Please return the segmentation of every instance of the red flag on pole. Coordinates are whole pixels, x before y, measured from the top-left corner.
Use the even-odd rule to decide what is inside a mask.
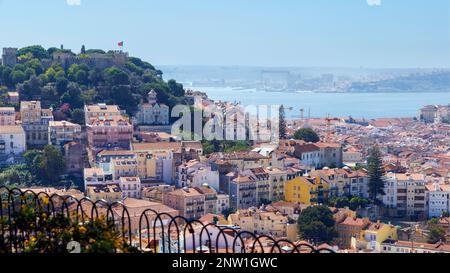
[[[118,45],[119,47],[123,47],[124,46],[124,42],[122,41],[118,43]]]

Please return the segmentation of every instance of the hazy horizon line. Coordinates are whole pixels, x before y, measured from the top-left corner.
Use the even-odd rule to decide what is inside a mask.
[[[350,66],[295,66],[291,65],[287,66],[279,65],[267,66],[269,65],[230,65],[208,64],[154,64],[155,66],[164,67],[215,67],[238,68],[291,68],[314,69],[356,69],[379,70],[450,70],[450,65],[447,67],[368,67],[362,66],[358,67]]]

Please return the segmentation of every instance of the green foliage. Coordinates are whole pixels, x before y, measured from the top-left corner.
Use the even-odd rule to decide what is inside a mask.
[[[339,208],[343,208],[347,207],[354,211],[360,208],[365,208],[370,204],[370,200],[363,198],[355,196],[356,197],[335,197],[329,200],[329,205],[333,207]]]
[[[33,45],[35,46],[30,46],[22,48],[17,51],[17,56],[20,56],[25,55],[31,53],[33,57],[39,59],[39,60],[46,59],[50,58],[49,52],[39,45]]]
[[[44,69],[40,61],[40,60],[35,58],[28,61],[24,64],[25,66],[26,67],[33,70],[37,76],[43,73],[44,71]]]
[[[67,92],[64,93],[61,97],[61,104],[68,103],[73,108],[79,108],[83,107],[83,103],[81,95],[81,90],[77,83],[70,83],[67,88]]]
[[[29,78],[27,76],[23,71],[19,70],[14,70],[11,75],[11,81],[13,84],[17,84],[22,83]]]
[[[79,243],[81,253],[136,253],[137,249],[128,245],[126,240],[118,229],[103,217],[81,223],[75,221],[74,212],[69,216],[62,214],[50,215],[46,212],[45,205],[49,201],[42,196],[40,202],[36,202],[36,206],[26,205],[20,206],[19,210],[13,213],[12,217],[14,221],[5,221],[0,224],[7,230],[20,230],[20,234],[25,235],[23,240],[17,240],[22,247],[19,251],[25,253],[41,254],[50,253],[57,253],[61,254],[68,253],[67,247],[69,242],[75,241]],[[14,252],[7,240],[13,240],[12,236],[17,236],[14,232],[0,237],[0,253],[12,253]],[[29,204],[34,202],[32,201],[25,201]]]
[[[17,88],[22,96],[26,99],[32,99],[32,97],[37,95],[41,95],[42,89],[41,91],[42,82],[40,79],[35,76],[33,76],[28,80],[23,83],[24,84],[18,85],[18,87]]]
[[[6,86],[11,87],[15,85],[12,80],[11,76],[12,72],[12,69],[9,67],[2,67],[1,72],[2,72],[0,76],[1,76],[1,83]]]
[[[44,148],[44,151],[42,159],[39,163],[38,167],[40,172],[39,171],[39,176],[45,181],[47,181],[53,184],[59,181],[59,177],[64,173],[66,167],[65,164],[65,160],[60,150],[53,146],[49,145]]]
[[[28,187],[32,185],[34,180],[34,178],[32,174],[28,169],[26,165],[14,165],[5,169],[0,172],[0,186],[17,187]]]
[[[75,109],[71,111],[71,119],[70,121],[72,122],[80,125],[84,125],[85,123],[85,119],[84,110],[82,109]]]
[[[287,137],[287,131],[286,133],[287,126],[285,116],[285,109],[283,105],[281,105],[279,109],[279,138],[282,139],[286,139]]]
[[[105,69],[105,75],[106,83],[110,86],[121,85],[125,85],[129,84],[129,77],[127,73],[123,70],[117,67],[113,67]]]
[[[90,50],[86,50],[86,54],[105,54],[106,52],[100,49],[88,49]]]
[[[434,220],[429,221],[428,226],[429,224],[429,233],[427,239],[428,243],[434,244],[440,242],[446,242],[446,230],[438,225],[438,220],[436,219],[432,219]]]
[[[371,150],[367,163],[369,180],[368,184],[369,190],[369,194],[371,198],[374,202],[377,202],[380,195],[386,195],[384,190],[385,186],[385,171],[383,166],[382,157],[381,153],[378,147],[374,146]]]
[[[313,206],[315,207],[310,207],[302,211],[298,219],[298,225],[300,237],[304,240],[312,241],[315,244],[330,243],[337,237],[337,233],[335,229],[335,222],[333,218],[333,215],[329,208],[325,206]]]
[[[26,165],[29,171],[37,176],[36,178],[39,183],[43,185],[51,186],[55,186],[58,181],[60,176],[64,173],[65,169],[65,160],[60,150],[53,146],[49,145],[44,147],[44,151],[34,150],[30,150],[23,154],[26,162]]]
[[[306,142],[309,142],[316,143],[320,141],[320,137],[318,135],[313,129],[309,128],[304,128],[300,129],[294,133],[294,139],[298,140],[302,140]]]
[[[51,59],[54,53],[61,52],[74,54],[68,50],[53,48],[46,50],[40,46],[31,46],[19,49],[18,56],[22,57],[21,62],[13,68],[0,65],[0,86],[6,86],[10,91],[15,89],[20,92],[23,99],[28,100],[41,97],[44,106],[54,106],[56,109],[66,103],[70,104],[71,109],[81,109],[83,105],[102,102],[118,104],[123,109],[132,113],[137,109],[137,105],[141,99],[146,99],[149,91],[153,89],[157,92],[159,102],[172,107],[177,104],[184,103],[184,89],[182,85],[173,80],[165,83],[162,79],[162,73],[149,63],[131,56],[123,67],[110,67],[103,70],[98,67],[81,64],[73,64],[65,71],[61,64],[54,64],[45,70],[41,60]],[[104,50],[82,48],[82,56],[89,58],[91,54],[105,54]],[[113,53],[108,51],[107,56]]]
[[[247,151],[251,150],[251,144],[246,141],[220,141],[216,140],[208,141],[204,140],[206,141],[203,141],[203,148],[205,155],[218,152],[238,152]]]
[[[168,81],[168,85],[170,92],[173,96],[179,97],[183,97],[185,94],[185,92],[182,84],[177,83],[175,80],[172,79]]]

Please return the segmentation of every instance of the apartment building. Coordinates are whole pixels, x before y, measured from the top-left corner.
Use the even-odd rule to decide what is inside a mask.
[[[217,197],[216,206],[216,210],[217,214],[222,214],[227,210],[230,208],[230,199],[229,195],[225,194],[218,194]]]
[[[112,176],[110,175],[105,174],[104,170],[101,168],[85,168],[83,171],[84,183],[85,189],[89,186],[98,186],[105,185],[109,183],[112,183]]]
[[[81,137],[81,126],[67,121],[50,121],[48,129],[48,143],[51,145],[62,147],[66,144],[70,142],[75,142],[80,141]]]
[[[86,192],[86,196],[90,198],[93,202],[95,202],[99,200],[104,200],[110,203],[121,201],[123,197],[123,194],[121,188],[117,185],[112,184],[110,185],[97,185],[87,186],[85,192]]]
[[[205,215],[205,195],[199,192],[193,188],[183,188],[171,192],[167,192],[163,194],[163,204],[169,207],[176,209],[180,215],[190,220],[193,219],[198,219]]]
[[[49,138],[48,133],[48,129],[50,122],[54,120],[53,117],[52,111],[48,109],[41,109],[41,101],[22,101],[20,107],[22,125],[26,133],[26,137],[27,145],[32,146],[42,146],[48,144]]]
[[[295,148],[294,155],[301,160],[301,164],[312,167],[317,168],[331,167],[335,167],[339,168],[343,166],[343,150],[342,145],[334,143],[324,143],[296,143]]]
[[[242,170],[262,167],[265,168],[269,167],[271,162],[271,157],[264,156],[259,153],[250,151],[252,152],[243,152],[221,153],[223,152],[218,153],[214,153],[209,156],[208,160],[212,167],[212,170],[217,170],[221,167],[219,165],[228,164],[237,170]]]
[[[330,187],[329,183],[325,180],[318,176],[314,177],[306,176],[301,176],[287,182],[285,186],[285,197],[287,202],[296,203],[309,206],[313,205],[322,204],[326,203],[329,197]]]
[[[217,204],[218,196],[218,195],[216,190],[208,185],[209,184],[206,184],[200,187],[194,187],[197,191],[205,196],[205,214],[218,214],[222,211],[218,212]]]
[[[257,181],[252,177],[248,175],[239,175],[231,181],[229,185],[229,191],[228,193],[230,197],[230,208],[237,209],[249,209],[247,208],[258,206],[257,185]]]
[[[285,183],[287,182],[287,171],[277,168],[269,167],[265,169],[265,171],[268,175],[269,187],[269,200],[273,201],[274,202],[280,201],[285,199],[284,192]]]
[[[385,187],[386,191],[386,195],[383,197],[383,201],[386,206],[391,208],[395,208],[398,216],[403,217],[417,218],[421,219],[427,216],[425,176],[421,174],[408,174],[388,174]]]
[[[368,176],[366,170],[359,170],[355,171],[347,167],[340,169],[333,169],[325,168],[321,170],[317,170],[310,172],[311,176],[319,176],[323,179],[329,182],[330,186],[330,196],[336,196],[340,197],[345,196],[357,196],[365,198],[369,198],[368,185]]]
[[[241,228],[242,230],[252,232],[256,234],[262,234],[283,237],[287,237],[287,231],[289,220],[289,218],[280,213],[261,210],[254,208],[250,208],[248,209],[243,209],[239,210],[235,213],[229,215],[228,220],[230,225],[237,226]]]
[[[445,213],[450,212],[450,185],[443,183],[436,182],[432,183],[426,184],[426,190],[428,213],[428,218],[432,218],[434,217],[439,218]]]
[[[398,238],[397,231],[397,227],[393,226],[394,225],[382,223],[378,221],[377,223],[372,223],[365,229],[360,233],[358,237],[353,237],[351,241],[351,249],[367,250],[371,250],[380,252],[382,248],[382,243],[388,240],[397,240]]]
[[[100,104],[92,105],[85,105],[84,109],[85,115],[85,124],[87,125],[100,118],[102,118],[105,120],[109,120],[113,119],[113,117],[117,116],[121,116],[122,114],[118,106],[116,105],[107,105],[103,103],[98,103]]]
[[[22,126],[17,126],[0,126],[0,155],[8,156],[9,155],[18,155],[26,151],[26,138],[24,128],[23,130]]]
[[[127,118],[120,115],[115,115],[113,116],[101,116],[87,124],[87,134],[89,146],[95,151],[106,149],[129,149],[131,142],[133,138],[133,127]]]
[[[432,254],[433,253],[450,253],[450,244],[441,242],[435,244],[423,243],[413,243],[409,241],[391,240],[385,240],[381,245],[381,253],[394,253],[398,254],[413,253],[415,254],[420,253]]]
[[[13,104],[18,104],[20,101],[20,96],[18,92],[8,92],[7,95],[7,99],[8,103]]]
[[[348,216],[350,217],[345,217],[345,220],[336,224],[336,230],[338,234],[338,238],[336,240],[340,248],[346,249],[350,248],[352,238],[358,238],[361,232],[365,229],[371,224],[369,218],[362,218],[352,217]]]
[[[192,160],[179,166],[177,172],[177,187],[199,187],[206,183],[217,191],[219,190],[219,171],[212,171],[210,166],[197,160]]]
[[[122,190],[122,198],[132,198],[141,199],[142,195],[141,187],[141,180],[137,177],[120,177],[119,182],[120,189]]]
[[[138,164],[136,159],[114,159],[112,160],[111,161],[111,171],[112,177],[114,181],[119,181],[121,177],[134,177],[138,176]]]
[[[0,107],[0,126],[14,126],[15,124],[15,108],[13,107]]]

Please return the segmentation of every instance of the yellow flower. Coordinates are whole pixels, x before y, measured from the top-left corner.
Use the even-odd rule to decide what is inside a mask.
[[[79,228],[80,233],[84,233],[88,230],[86,228],[82,226],[82,227]]]
[[[97,241],[96,240],[91,238],[90,240],[89,238],[89,243],[92,244],[93,244]]]
[[[33,236],[31,237],[31,241],[32,243],[36,242],[37,239]]]

